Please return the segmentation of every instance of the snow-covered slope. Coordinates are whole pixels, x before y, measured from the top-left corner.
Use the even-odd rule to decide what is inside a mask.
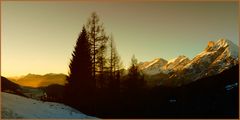
[[[58,103],[51,102],[47,102],[39,101],[27,98],[12,94],[3,92],[1,92],[2,102],[2,118],[47,118],[89,118],[93,118],[95,117],[88,116],[68,106]]]
[[[184,73],[186,79],[186,76],[191,79],[196,80],[203,77],[211,75],[218,74],[223,71],[229,68],[238,63],[238,46],[234,44],[230,41],[225,39],[221,39],[215,42],[212,41],[208,42],[208,46],[205,49],[205,50],[200,53],[195,57],[185,66],[184,66],[182,74],[183,73]]]
[[[213,63],[217,63],[219,61],[225,60],[227,58],[231,58],[237,60],[238,60],[238,46],[231,42],[231,41],[225,39],[221,39],[216,42],[211,41],[207,43],[209,44],[208,45],[205,49],[205,50],[200,53],[194,58],[193,59],[189,64],[185,66],[185,68],[190,67],[192,67],[192,65],[197,63],[198,64],[202,62],[207,62],[211,64]]]
[[[152,61],[148,62],[144,62],[139,65],[140,70],[142,70],[142,72],[148,75],[152,75],[161,73],[163,74],[167,74],[171,72],[173,72],[177,70],[182,68],[183,67],[188,63],[190,62],[189,58],[185,57],[187,56],[181,55],[177,57],[168,61],[164,60],[166,59],[159,58],[155,59]]]
[[[162,71],[162,67],[166,64],[167,64],[167,61],[161,58],[156,58],[158,59],[154,59],[153,61],[141,63],[139,66],[140,71],[141,70],[146,74],[152,75],[155,74],[160,73],[165,71]]]
[[[181,69],[187,64],[190,62],[190,59],[187,57],[183,55],[181,55],[177,57],[168,61],[168,62],[164,67],[164,69],[174,71]]]

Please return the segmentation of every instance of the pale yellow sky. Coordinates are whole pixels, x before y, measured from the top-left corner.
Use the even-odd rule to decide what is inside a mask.
[[[185,55],[191,58],[204,49],[210,40],[216,41],[220,38],[226,38],[238,45],[237,13],[237,2],[190,2],[191,3],[184,2],[180,3],[168,2],[88,2],[55,2],[53,1],[49,2],[45,1],[37,2],[24,1],[20,2],[12,1],[5,1],[1,3],[2,26],[1,37],[1,51],[2,55],[1,70],[3,76],[13,76],[24,75],[30,73],[40,74],[53,73],[67,73],[68,66],[75,43],[83,25],[92,12],[96,11],[104,25],[108,34],[112,33],[115,39],[118,51],[122,59],[125,66],[127,67],[133,54],[137,57],[139,61],[149,61],[155,58],[161,57],[167,60],[177,57],[179,55]]]

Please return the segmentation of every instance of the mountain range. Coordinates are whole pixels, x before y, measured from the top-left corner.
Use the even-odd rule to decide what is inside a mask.
[[[139,67],[140,71],[142,71],[145,76],[145,80],[147,80],[148,85],[153,86],[157,86],[161,85],[168,86],[179,86],[190,83],[199,79],[214,75],[219,74],[225,70],[226,70],[237,64],[238,64],[238,46],[233,43],[229,40],[225,39],[220,39],[216,41],[209,41],[205,49],[194,57],[195,58],[191,59],[183,55],[180,55],[175,58],[168,61],[162,58],[157,58],[151,61],[143,62],[139,62]],[[65,85],[67,76],[64,74],[60,74],[48,73],[50,74],[42,75],[30,74],[17,78],[8,78],[13,82],[18,84],[22,86],[35,87],[45,87],[54,84]],[[123,76],[127,74],[126,72]]]
[[[36,88],[37,87],[45,87],[53,84],[64,85],[65,85],[66,81],[66,79],[67,75],[63,74],[47,73],[49,74],[42,75],[32,74],[28,74],[24,76],[16,78],[7,78],[13,82],[18,84],[22,86],[32,87]]]
[[[213,41],[209,41],[206,48],[192,59],[190,59],[187,57],[183,55],[181,55],[175,58],[168,61],[162,58],[158,58],[153,60],[149,62],[143,62],[139,63],[139,69],[145,74],[146,78],[150,84],[155,85],[179,86],[192,82],[202,78],[218,74],[228,69],[237,64],[238,64],[238,46],[233,43],[229,40],[225,39],[219,39],[219,40],[215,42]]]

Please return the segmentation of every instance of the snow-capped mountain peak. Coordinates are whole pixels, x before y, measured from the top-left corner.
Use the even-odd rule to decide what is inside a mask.
[[[208,42],[208,44],[204,51],[203,51],[200,53],[195,57],[186,65],[185,65],[183,69],[185,74],[185,76],[187,76],[193,80],[196,80],[205,76],[214,75],[214,74],[218,74],[227,69],[238,63],[238,46],[231,42],[231,41],[224,39],[219,39],[218,41],[214,42],[212,41]]]
[[[223,39],[218,41],[219,43],[218,44],[228,48],[229,49],[227,49],[223,52],[226,52],[228,54],[229,58],[230,56],[235,59],[238,59],[238,55],[239,47],[231,41],[229,40],[228,40]]]
[[[149,62],[144,62],[139,65],[140,71],[141,69],[144,73],[151,74],[156,74],[160,72],[161,72],[161,68],[166,64],[167,64],[167,61],[165,59],[159,58],[157,58]]]
[[[156,64],[159,68],[160,67],[166,64],[168,62],[164,59],[160,58],[157,58],[149,62],[144,62],[140,64],[139,68],[142,69],[146,69],[152,66],[156,66]]]
[[[181,68],[186,65],[186,64],[190,62],[190,59],[187,57],[183,55],[181,55],[177,57],[168,61],[168,63],[163,67],[167,70],[176,70]]]
[[[165,59],[159,58],[155,59],[150,62],[147,62],[141,63],[139,68],[143,71],[143,73],[150,75],[161,73],[165,74],[169,74],[168,73],[179,69],[186,65],[190,60],[186,56],[182,55],[181,55],[177,57],[168,61],[164,60]]]
[[[180,62],[185,59],[189,59],[189,58],[183,55],[181,55],[173,59],[170,59],[168,62],[169,65],[169,63]]]
[[[205,52],[208,52],[221,51],[220,49],[225,49],[224,53],[227,55],[224,57],[230,57],[230,56],[236,59],[238,58],[238,49],[239,49],[237,45],[235,45],[232,41],[225,39],[219,39],[218,41],[214,42],[212,41],[208,42],[208,45],[206,49],[205,48]],[[204,50],[203,53],[204,55]]]
[[[219,39],[216,43],[217,46],[227,47],[229,44],[229,43],[233,43],[232,42],[226,39]]]
[[[144,67],[145,68],[147,68],[160,61],[161,59],[162,58],[157,58],[155,59],[149,63],[149,64]]]

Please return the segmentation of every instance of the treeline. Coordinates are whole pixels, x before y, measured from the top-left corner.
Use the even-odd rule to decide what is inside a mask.
[[[98,15],[94,12],[83,27],[81,32],[79,36],[74,50],[72,54],[72,58],[70,62],[68,75],[67,79],[68,83],[66,84],[65,89],[64,102],[69,105],[78,109],[82,112],[92,115],[95,115],[101,111],[104,105],[104,109],[116,104],[120,96],[120,93],[129,93],[134,94],[141,90],[144,86],[145,82],[143,76],[138,69],[137,59],[133,56],[131,61],[131,65],[125,77],[123,77],[124,71],[120,57],[117,51],[113,36],[114,35],[107,35],[104,28],[103,23],[101,23]]]

